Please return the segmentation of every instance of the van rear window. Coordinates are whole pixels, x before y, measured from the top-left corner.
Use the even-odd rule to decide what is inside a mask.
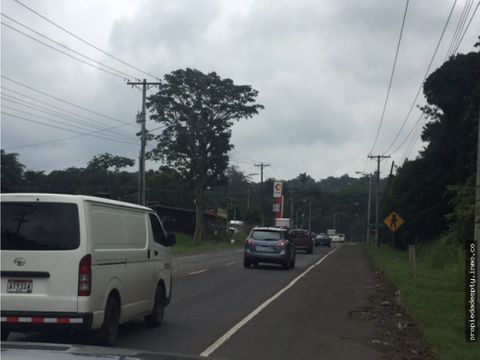
[[[1,204],[1,250],[25,250],[36,251],[59,250],[69,250],[78,248],[80,241],[78,208],[76,204],[60,203],[16,202],[5,202]]]

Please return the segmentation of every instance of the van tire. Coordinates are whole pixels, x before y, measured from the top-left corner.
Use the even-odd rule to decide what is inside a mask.
[[[110,295],[107,301],[105,310],[104,321],[101,328],[96,332],[96,341],[99,345],[108,346],[113,346],[117,338],[119,330],[120,306],[119,302],[115,296]]]
[[[147,326],[152,328],[160,326],[163,320],[166,301],[165,295],[165,291],[161,285],[157,285],[155,295],[153,308],[151,314],[144,317]]]

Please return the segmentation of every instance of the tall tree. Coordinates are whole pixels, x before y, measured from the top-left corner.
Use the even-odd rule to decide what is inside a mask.
[[[150,97],[147,105],[153,112],[152,119],[164,124],[163,133],[155,137],[158,142],[156,149],[152,150],[149,155],[151,158],[165,161],[168,165],[174,168],[187,180],[194,190],[196,217],[194,240],[201,241],[204,233],[203,221],[204,203],[204,192],[207,187],[222,179],[228,164],[227,152],[233,147],[230,143],[231,129],[234,120],[251,117],[264,107],[255,103],[258,92],[248,85],[235,85],[231,79],[223,79],[214,72],[206,74],[194,69],[187,68],[177,70],[165,75],[158,92]]]

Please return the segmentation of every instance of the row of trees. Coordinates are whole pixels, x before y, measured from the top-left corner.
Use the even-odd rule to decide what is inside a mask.
[[[480,51],[465,54],[460,54],[452,57],[428,77],[423,88],[428,104],[422,110],[429,120],[423,129],[422,140],[428,143],[416,160],[406,162],[399,168],[395,177],[391,180],[385,193],[384,212],[387,213],[395,208],[407,221],[399,234],[397,247],[416,241],[432,241],[441,235],[451,242],[464,243],[466,239],[473,238],[475,203],[475,182],[480,100]]]
[[[132,159],[106,154],[97,155],[84,167],[75,167],[49,172],[27,170],[16,153],[5,153],[2,149],[1,160],[1,176],[2,192],[38,192],[83,194],[97,196],[106,196],[123,201],[138,202],[138,173],[125,171],[124,168],[135,164]],[[292,216],[297,226],[307,228],[310,214],[313,231],[322,232],[336,224],[337,228],[348,235],[359,240],[364,238],[366,221],[365,212],[367,206],[368,182],[367,178],[357,179],[345,175],[339,178],[329,178],[317,182],[304,172],[293,179],[284,181],[285,205],[285,217]],[[236,167],[228,167],[221,183],[207,187],[204,195],[205,209],[224,209],[228,211],[229,219],[243,220],[252,225],[260,224],[261,211],[265,213],[266,225],[273,224],[272,201],[274,179],[267,179],[264,183],[264,208],[261,209],[261,185],[252,181]],[[167,206],[190,209],[195,209],[195,194],[189,183],[177,172],[165,166],[157,170],[149,170],[146,175],[146,193],[147,203],[158,203]]]

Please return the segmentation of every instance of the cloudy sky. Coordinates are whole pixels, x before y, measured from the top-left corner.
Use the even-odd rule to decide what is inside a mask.
[[[134,118],[141,105],[141,92],[126,85],[124,77],[155,80],[150,74],[159,77],[176,69],[190,67],[206,72],[214,71],[238,84],[249,84],[259,91],[258,102],[266,107],[257,117],[237,122],[233,127],[231,162],[248,174],[260,172],[253,164],[261,162],[271,164],[265,171],[266,178],[290,179],[305,171],[316,179],[373,170],[375,163],[367,158],[368,153],[393,155],[382,166],[383,174],[389,171],[391,160],[400,165],[407,156],[414,158],[422,146],[416,126],[419,109],[413,110],[396,142],[391,146],[412,104],[423,105],[423,96],[414,101],[454,3],[454,9],[430,71],[436,70],[456,47],[461,54],[472,50],[480,31],[480,9],[466,28],[480,0],[410,0],[391,90],[378,140],[372,150],[379,125],[391,74],[406,2],[398,0],[237,0],[18,0],[1,0],[2,21],[1,36],[2,111],[1,124],[1,147],[8,152],[16,152],[28,169],[49,171],[84,165],[95,155],[106,152],[137,159],[139,150]],[[455,31],[461,23],[462,42],[455,40]],[[147,128],[154,129],[159,125],[149,120]],[[78,39],[94,44],[102,53]],[[53,24],[59,25],[79,38],[74,37]],[[23,6],[19,2],[40,14],[43,18]],[[158,163],[149,163],[150,168],[158,167]],[[83,62],[102,67],[102,71]],[[55,51],[51,47],[59,49],[70,56]]]

